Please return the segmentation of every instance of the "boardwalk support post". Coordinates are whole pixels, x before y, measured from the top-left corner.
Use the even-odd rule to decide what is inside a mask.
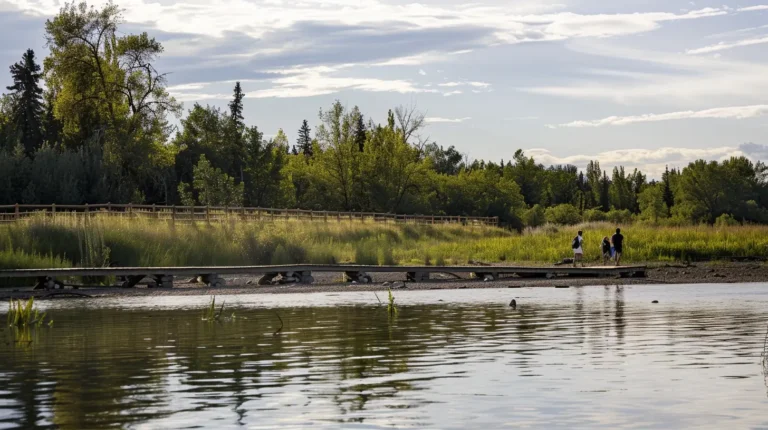
[[[173,286],[174,276],[170,275],[165,275],[159,274],[161,275],[154,275],[153,278],[154,279],[156,283],[158,288],[173,288]]]
[[[407,275],[407,279],[408,281],[417,282],[426,281],[430,279],[430,274],[427,272],[408,272]]]
[[[345,278],[347,282],[362,283],[372,283],[372,277],[365,272],[359,271],[355,271],[349,272],[345,272]]]
[[[214,288],[223,287],[226,285],[226,281],[217,274],[203,274],[198,277],[198,282],[203,283],[210,287]]]

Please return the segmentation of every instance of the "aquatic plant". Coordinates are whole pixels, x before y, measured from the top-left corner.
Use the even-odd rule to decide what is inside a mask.
[[[398,312],[398,308],[395,304],[395,298],[393,294],[392,293],[391,289],[388,289],[388,303],[387,307],[388,313],[390,317],[397,316]]]
[[[20,300],[10,300],[7,318],[7,322],[10,327],[22,328],[42,325],[46,317],[46,313],[41,313],[34,307],[34,298],[30,297],[25,303]],[[52,325],[53,321],[49,320],[48,324]]]
[[[209,304],[203,311],[202,320],[209,322],[219,321],[224,312],[225,302],[222,302],[221,306],[218,311],[216,309],[215,296],[213,296]],[[234,312],[231,317],[234,318]]]

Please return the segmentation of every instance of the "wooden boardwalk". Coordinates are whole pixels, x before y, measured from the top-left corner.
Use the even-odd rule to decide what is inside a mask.
[[[151,278],[160,287],[172,287],[175,277],[195,278],[200,282],[210,286],[217,287],[226,285],[222,275],[253,275],[260,276],[259,285],[271,284],[275,282],[290,283],[310,283],[314,281],[312,272],[327,272],[344,273],[347,280],[362,283],[373,282],[370,273],[404,273],[409,281],[427,281],[433,273],[455,273],[473,274],[477,279],[494,280],[504,275],[508,276],[552,278],[559,277],[645,277],[646,266],[600,266],[577,268],[566,266],[389,266],[363,265],[326,265],[300,264],[298,265],[243,266],[169,267],[115,267],[36,269],[22,269],[0,270],[0,278],[16,278],[37,279],[36,288],[55,288],[63,285],[61,279],[76,277],[90,278],[110,276],[118,278],[120,287],[132,287],[145,278]]]

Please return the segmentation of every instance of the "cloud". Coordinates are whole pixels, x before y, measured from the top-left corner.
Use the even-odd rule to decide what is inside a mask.
[[[571,98],[608,100],[622,104],[649,103],[679,106],[708,104],[763,103],[768,97],[768,64],[704,56],[688,56],[667,52],[639,50],[592,41],[588,43],[569,42],[568,47],[575,52],[606,58],[614,61],[621,60],[632,69],[615,71],[611,79],[606,79],[606,74],[593,70],[582,71],[588,77],[562,84],[521,88],[519,90],[528,93]],[[639,74],[638,69],[648,70]]]
[[[449,118],[435,117],[429,117],[424,120],[429,123],[462,123],[466,121],[471,120],[471,117],[457,118],[453,119]]]
[[[756,5],[754,6],[744,7],[737,9],[737,11],[742,12],[757,11],[761,11],[768,10],[768,5]]]
[[[422,69],[420,69],[418,73],[422,76],[426,76],[428,74]]]
[[[722,42],[700,48],[687,50],[686,53],[690,55],[703,54],[711,53],[740,47],[749,46],[768,43],[768,36],[766,37],[746,39],[728,43]]]
[[[739,150],[749,157],[756,160],[768,160],[768,145],[762,144],[757,144],[749,142],[739,145]]]
[[[539,148],[525,150],[526,155],[531,156],[539,163],[547,165],[569,164],[574,165],[584,170],[589,162],[595,160],[600,162],[601,168],[610,174],[613,167],[623,166],[628,169],[638,168],[653,178],[659,179],[667,166],[681,168],[698,159],[713,160],[721,161],[736,156],[749,155],[742,149],[743,145],[739,147],[689,148],[665,147],[654,149],[627,149],[608,151],[591,154],[582,154],[559,157],[553,154],[550,150]]]
[[[451,91],[445,92],[444,91],[443,96],[448,97],[455,95],[458,95],[463,93],[463,91],[459,90],[453,90],[455,91]]]
[[[186,34],[190,43],[175,44],[173,48],[192,56],[197,50],[209,48],[209,43],[225,45],[232,34],[239,34],[251,39],[229,47],[244,55],[258,53],[287,58],[278,66],[287,67],[317,63],[336,64],[340,55],[361,56],[343,62],[376,62],[381,65],[422,64],[427,61],[440,61],[448,53],[462,53],[477,48],[501,44],[563,40],[575,38],[612,37],[653,31],[666,22],[707,18],[736,12],[726,7],[701,9],[682,13],[658,12],[595,14],[565,12],[560,3],[530,1],[478,3],[406,3],[384,0],[306,0],[291,2],[269,0],[165,3],[152,0],[122,0],[119,5],[125,9],[124,17],[129,25],[140,25],[171,34]],[[3,5],[34,15],[51,16],[58,12],[60,3],[48,0],[3,0]],[[92,3],[98,7],[107,0],[97,0]]]
[[[263,81],[256,80],[249,82],[269,87],[252,90],[245,88],[246,98],[286,98],[309,97],[330,94],[346,90],[355,90],[369,92],[392,92],[404,94],[409,93],[436,93],[437,90],[421,87],[411,81],[394,79],[361,78],[342,76],[336,76],[342,71],[355,65],[343,65],[334,67],[327,66],[309,67],[300,67],[281,70],[273,70],[268,72],[273,78]],[[202,92],[200,91],[219,84],[232,84],[232,80],[215,82],[186,84],[169,87],[169,91],[173,96],[182,101],[208,100],[215,99],[226,100],[231,98],[231,94]]]
[[[597,120],[583,121],[583,120],[557,125],[547,126],[551,128],[583,128],[613,126],[620,126],[638,123],[642,123],[692,119],[742,119],[758,117],[768,115],[768,105],[754,105],[750,106],[723,107],[697,111],[683,111],[660,114],[647,114],[632,116],[613,116]]]

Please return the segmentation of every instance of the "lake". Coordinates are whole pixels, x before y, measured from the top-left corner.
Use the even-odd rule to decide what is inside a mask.
[[[228,319],[213,324],[200,317],[210,297],[147,297],[58,300],[38,303],[54,319],[54,325],[19,334],[5,327],[0,334],[0,428],[60,428],[64,429],[129,428],[428,428],[449,429],[519,427],[542,428],[768,428],[768,390],[761,362],[768,322],[768,284],[736,285],[648,286],[418,291],[397,290],[398,315],[392,317],[372,293],[221,296]],[[507,306],[514,297],[518,309]]]

